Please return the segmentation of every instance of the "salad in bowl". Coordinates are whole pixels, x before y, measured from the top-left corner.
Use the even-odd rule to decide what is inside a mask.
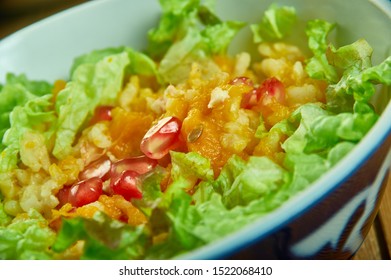
[[[303,48],[286,39],[298,25],[296,7],[273,4],[267,8],[256,23],[220,19],[208,1],[184,1],[160,1],[162,12],[159,23],[146,34],[148,45],[141,51],[127,45],[98,49],[75,58],[68,78],[51,81],[32,80],[24,73],[8,73],[0,89],[1,132],[0,183],[0,259],[162,259],[179,258],[192,251],[227,237],[268,215],[323,176],[356,147],[379,119],[379,113],[371,103],[379,85],[391,85],[391,56],[375,65],[371,61],[373,49],[364,38],[338,47],[329,38],[338,24],[317,18],[307,21],[305,27],[307,47]],[[253,51],[228,52],[231,43],[243,29],[251,30]]]

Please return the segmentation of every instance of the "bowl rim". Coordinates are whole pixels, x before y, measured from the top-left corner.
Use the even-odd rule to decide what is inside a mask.
[[[279,207],[271,212],[259,218],[254,222],[218,240],[191,251],[175,257],[177,259],[221,259],[266,237],[282,228],[311,208],[334,191],[363,165],[391,134],[391,101],[389,101],[377,122],[370,130],[367,134],[355,147],[355,148],[323,176],[299,193],[290,198]],[[77,5],[38,21],[0,39],[0,49],[16,40],[25,33],[34,31],[42,26],[59,19],[75,11],[80,12],[91,7],[95,7],[100,5],[104,6],[113,0],[103,0],[99,1],[90,1]],[[389,17],[391,22],[391,0],[368,0]]]

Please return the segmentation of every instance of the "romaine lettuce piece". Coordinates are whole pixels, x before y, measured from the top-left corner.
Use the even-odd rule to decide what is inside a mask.
[[[148,33],[148,40],[149,44],[147,50],[147,54],[153,58],[159,60],[163,57],[174,43],[181,40],[185,37],[188,30],[195,28],[199,21],[198,16],[198,9],[200,9],[200,0],[187,0],[183,1],[173,0],[160,0],[160,2],[163,12],[157,27],[151,29]]]
[[[52,248],[53,252],[61,253],[73,245],[80,240],[84,240],[84,249],[80,259],[103,259],[107,260],[114,259],[138,259],[144,255],[145,245],[144,230],[144,226],[132,227],[124,223],[111,219],[101,212],[97,212],[92,219],[86,219],[81,217],[77,217],[70,219],[63,219],[61,229],[56,238]]]
[[[313,124],[317,122],[319,118],[328,116],[331,114],[322,108],[321,108],[319,104],[306,104],[301,106],[291,114],[291,115],[286,121],[282,121],[285,126],[285,132],[289,137],[283,142],[282,147],[286,153],[303,153],[306,148],[308,141],[307,136],[308,132]],[[274,127],[283,126],[278,123],[270,130],[276,129]]]
[[[327,42],[327,37],[335,25],[322,20],[313,20],[308,22],[306,32],[308,39],[308,45],[315,55],[307,61],[306,70],[309,76],[315,79],[323,79],[330,83],[327,89],[327,109],[332,112],[338,113],[343,112],[351,112],[355,102],[358,101],[368,103],[375,92],[375,84],[391,85],[391,56],[378,65],[372,67],[371,58],[373,49],[364,39],[360,39],[351,44],[337,48]]]
[[[47,259],[51,259],[53,256],[49,248],[53,243],[55,239],[55,232],[48,227],[48,221],[44,218],[32,208],[29,212],[19,216],[12,221],[8,226],[0,226],[0,259],[19,259],[24,260]]]
[[[45,137],[46,141],[49,141],[53,134],[53,129],[56,119],[55,113],[52,109],[52,95],[50,94],[39,97],[36,97],[29,100],[23,105],[19,105],[13,108],[12,112],[10,114],[10,128],[5,133],[2,140],[3,144],[5,147],[2,152],[2,156],[0,159],[0,171],[4,172],[16,168],[19,160],[20,142],[25,132],[31,130],[40,131]]]
[[[222,194],[230,189],[236,178],[244,171],[246,167],[246,163],[243,159],[236,155],[233,155],[233,156],[229,158],[225,165],[223,167],[217,179],[213,182],[212,183],[213,188],[217,193]]]
[[[306,32],[308,39],[308,45],[314,56],[307,60],[307,65],[306,63],[305,69],[307,73],[311,78],[315,79],[326,80],[327,82],[334,83],[338,81],[338,75],[336,69],[330,65],[327,59],[326,52],[328,46],[327,37],[336,25],[330,23],[326,21],[317,19],[318,20],[311,20],[307,22]]]
[[[332,148],[330,150],[328,154],[327,160],[329,161],[330,165],[330,166],[334,166],[337,163],[352,150],[356,145],[356,144],[351,142],[345,141],[344,141],[337,144]]]
[[[129,47],[118,47],[116,48],[107,48],[93,51],[84,55],[75,58],[74,62],[71,68],[71,78],[73,74],[78,67],[83,64],[96,64],[101,60],[108,56],[119,54],[125,52],[128,54],[130,63],[128,65],[125,69],[126,74],[136,74],[150,76],[156,76],[159,81],[156,63],[153,60],[143,53],[135,50]]]
[[[11,221],[11,217],[5,212],[4,207],[2,200],[1,191],[0,193],[0,227],[4,227],[8,225]]]
[[[190,29],[187,33],[185,37],[181,40],[177,42],[170,47],[165,55],[162,59],[159,66],[159,72],[163,78],[165,82],[175,84],[177,84],[186,80],[191,70],[192,64],[195,61],[200,64],[207,64],[209,61],[205,53],[201,48],[202,42],[202,36],[198,31],[194,29]],[[217,70],[216,66],[212,67]]]
[[[50,94],[52,89],[52,85],[44,81],[29,81],[25,75],[21,75],[7,74],[5,83],[0,90],[0,139],[3,140],[4,133],[10,128],[10,114],[16,106],[21,106],[25,105],[28,101],[44,95]],[[0,142],[0,150],[4,149],[4,146]]]
[[[288,182],[287,172],[278,165],[266,157],[250,157],[245,167],[239,175],[234,180],[231,186],[223,192],[222,197],[224,205],[228,208],[232,208],[238,205],[248,205],[251,201],[256,200],[269,193],[274,192],[284,184]]]
[[[337,102],[338,101],[347,96],[353,97],[355,101],[366,103],[370,102],[370,98],[375,94],[375,84],[383,84],[384,86],[391,85],[391,57],[389,57],[377,65],[363,69],[359,69],[354,66],[345,71],[341,79],[338,83],[329,86],[327,91],[328,109],[333,111],[337,111],[339,106]],[[363,62],[359,65],[368,64]]]
[[[122,53],[106,56],[95,64],[91,63],[85,63],[80,65],[75,71],[70,82],[68,82],[66,88],[59,92],[56,101],[56,111],[58,115],[58,121],[56,127],[55,142],[53,150],[53,155],[59,159],[63,159],[72,152],[72,146],[75,140],[76,135],[83,126],[89,117],[91,117],[96,107],[100,105],[111,105],[115,103],[117,96],[123,85],[124,70],[129,63],[129,58],[126,52]]]
[[[214,180],[214,174],[209,160],[194,152],[182,153],[178,152],[170,151],[171,161],[172,163],[171,176],[174,181],[180,177],[190,181],[195,181],[199,179],[205,181],[210,181]]]
[[[46,81],[40,80],[39,81],[35,80],[29,80],[25,74],[17,75],[10,73],[8,73],[6,77],[6,84],[11,85],[19,85],[26,89],[29,92],[37,96],[42,96],[51,93],[53,86],[53,85]]]
[[[240,29],[241,29],[246,25],[242,22],[236,21],[227,21],[216,24],[212,25],[208,25],[202,32],[203,40],[207,47],[209,53],[216,54],[225,54],[227,51],[230,44]]]
[[[210,3],[204,5],[201,1],[194,0],[180,1],[179,5],[176,0],[171,1],[161,1],[163,8],[163,13],[157,28],[150,30],[149,34],[149,45],[147,49],[147,54],[153,58],[161,61],[160,65],[158,70],[164,82],[169,83],[176,84],[184,81],[190,72],[192,63],[197,62],[202,68],[212,72],[218,71],[218,68],[211,59],[212,55],[225,53],[234,36],[245,24],[237,21],[221,21],[211,9]]]
[[[292,113],[289,119],[283,123],[289,122],[291,126],[290,129],[293,129],[292,133],[281,146],[287,154],[316,153],[326,154],[336,145],[342,141],[349,141],[356,143],[362,139],[378,119],[378,115],[366,104],[356,103],[354,112],[348,113],[333,114],[315,104],[307,104],[302,106]],[[276,124],[277,127],[282,124]]]
[[[292,180],[289,186],[289,190],[290,190],[292,194],[302,190],[321,177],[329,170],[331,166],[329,162],[324,158],[318,154],[292,153],[287,153],[284,163],[284,167],[288,170],[292,177]]]
[[[250,25],[253,35],[253,42],[258,43],[265,41],[273,41],[282,39],[290,33],[296,21],[296,11],[294,7],[286,6],[280,6],[276,4],[271,4],[268,8],[264,13],[260,23]]]
[[[322,50],[327,56],[329,64],[341,69],[347,70],[353,68],[360,69],[364,69],[368,68],[372,66],[371,58],[373,51],[372,47],[368,43],[365,39],[360,39],[355,42],[349,45],[343,46],[337,49],[332,45],[330,44],[326,50]]]

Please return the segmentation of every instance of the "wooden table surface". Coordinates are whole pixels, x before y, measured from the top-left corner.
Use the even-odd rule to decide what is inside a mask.
[[[390,259],[391,251],[391,176],[389,176],[388,185],[384,195],[382,203],[374,224],[361,247],[353,259],[356,260],[371,260]],[[54,1],[52,5],[42,5],[44,1],[40,0],[41,5],[37,6],[34,11],[22,11],[19,15],[15,13],[8,15],[5,12],[5,7],[0,6],[0,39],[7,35],[12,33],[25,26],[59,11],[87,1],[83,0]],[[12,4],[14,13],[15,11],[20,11],[16,5],[18,1],[6,0],[0,3],[7,3]],[[28,1],[27,0],[18,2],[33,2],[33,0]]]
[[[371,228],[371,229],[363,243],[361,247],[353,259],[358,260],[390,260],[391,252],[391,174],[389,175],[387,187],[384,194],[380,208],[374,223]]]

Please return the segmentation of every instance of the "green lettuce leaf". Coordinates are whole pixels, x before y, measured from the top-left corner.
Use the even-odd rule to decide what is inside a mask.
[[[149,42],[147,53],[157,60],[162,59],[169,50],[172,45],[184,39],[190,31],[194,36],[194,31],[201,33],[204,43],[202,47],[210,53],[215,54],[225,53],[232,39],[240,29],[244,26],[244,22],[232,21],[223,22],[219,18],[213,11],[214,7],[214,1],[186,0],[185,1],[171,0],[167,1],[160,1],[163,11],[160,21],[157,27],[150,30],[148,34]]]
[[[148,217],[152,216],[152,211],[158,206],[162,198],[161,182],[166,175],[167,177],[167,171],[164,167],[156,166],[152,171],[147,173],[140,176],[141,180],[141,189],[143,194],[142,199],[136,199],[131,202],[137,207]]]
[[[4,172],[16,168],[19,160],[20,142],[24,134],[29,130],[33,130],[42,132],[48,142],[53,134],[53,128],[56,121],[56,117],[54,111],[52,111],[52,95],[45,95],[40,97],[36,97],[28,101],[22,107],[21,105],[14,107],[10,115],[10,128],[5,133],[3,137],[3,144],[5,147],[2,152],[2,156],[0,159],[0,171]]]
[[[236,178],[243,172],[246,167],[246,163],[243,159],[236,155],[233,155],[233,156],[229,158],[225,165],[223,167],[217,179],[213,182],[212,183],[213,189],[220,194],[222,194],[230,189]]]
[[[233,155],[233,156],[229,158],[225,165],[223,167],[219,175],[216,180],[212,181],[210,179],[207,181],[203,181],[198,184],[195,191],[193,195],[193,201],[197,204],[203,203],[211,199],[212,199],[214,193],[222,194],[230,189],[236,178],[243,172],[246,167],[246,162],[237,155]]]
[[[17,259],[24,260],[47,259],[52,259],[52,253],[49,248],[53,243],[55,239],[55,232],[48,227],[48,221],[32,208],[26,215],[16,218],[6,227],[0,225],[0,259]]]
[[[180,243],[182,248],[186,250],[190,250],[199,246],[203,244],[201,235],[199,235],[193,230],[195,225],[199,223],[202,219],[201,213],[199,213],[195,207],[191,205],[192,197],[184,191],[186,184],[184,180],[176,180],[170,187],[169,194],[171,195],[170,199],[171,201],[166,211],[166,214],[170,222],[172,229],[172,233],[175,240]]]
[[[11,85],[19,85],[26,89],[29,92],[37,96],[41,96],[49,94],[52,92],[53,86],[52,84],[45,81],[29,80],[25,74],[17,75],[10,73],[9,72],[6,76],[6,84]]]
[[[245,217],[246,223],[249,223],[278,208],[289,199],[307,187],[313,182],[322,176],[330,167],[329,162],[322,157],[315,154],[309,155],[302,153],[287,153],[283,166],[284,174],[281,181],[278,183],[278,187],[259,198],[251,201],[245,206],[240,206],[234,207],[231,211],[240,217]],[[261,173],[262,169],[257,171]]]
[[[300,107],[288,118],[287,122],[292,124],[296,128],[293,132],[282,145],[287,154],[316,153],[321,153],[326,154],[337,144],[342,141],[350,141],[356,143],[362,139],[377,120],[378,116],[370,106],[364,103],[357,102],[354,107],[354,112],[348,113],[333,114],[315,104],[307,104]]]
[[[125,69],[125,73],[130,74],[137,74],[149,76],[155,76],[159,79],[156,65],[154,61],[145,54],[128,47],[118,47],[114,48],[107,48],[93,51],[84,55],[75,58],[74,62],[71,68],[71,78],[73,74],[78,67],[83,64],[95,64],[102,60],[107,56],[116,55],[125,52],[128,54],[129,59],[130,63],[128,65]]]
[[[204,243],[209,243],[220,239],[224,236],[226,236],[238,230],[244,226],[252,222],[257,218],[259,218],[259,214],[254,212],[255,213],[246,212],[248,206],[237,206],[231,209],[224,204],[222,196],[216,193],[213,193],[210,199],[200,204],[196,204],[195,207],[202,216],[202,220],[194,226],[194,232],[201,237]]]
[[[289,189],[294,193],[302,190],[321,177],[328,171],[331,166],[327,160],[321,156],[316,154],[307,154],[303,153],[299,154],[293,153],[287,153],[284,163],[284,167],[292,174],[292,180]]]
[[[171,176],[173,180],[175,180],[182,177],[188,180],[192,181],[200,179],[204,181],[212,181],[214,178],[214,174],[209,160],[194,152],[183,153],[172,151],[170,151],[171,160],[172,164]]]
[[[207,47],[209,53],[216,54],[224,54],[226,53],[231,42],[238,32],[240,30],[245,26],[245,23],[237,21],[228,21],[212,25],[208,25],[202,32],[203,40]]]
[[[315,55],[307,61],[306,70],[310,77],[317,79],[323,79],[330,83],[326,91],[327,103],[327,109],[332,112],[351,112],[355,102],[364,102],[368,103],[374,94],[376,84],[390,85],[391,75],[391,56],[378,65],[372,66],[371,58],[373,50],[371,46],[364,39],[360,39],[353,43],[336,49],[332,44],[327,44],[327,37],[334,25],[322,20],[313,20],[308,22],[306,30],[308,38],[308,45]]]
[[[338,106],[337,102],[335,99],[340,96],[352,96],[357,101],[368,103],[376,91],[375,86],[376,84],[391,85],[391,57],[389,57],[379,64],[365,69],[359,69],[355,67],[345,72],[340,81],[336,84],[329,86],[327,92],[328,106],[329,110],[337,111]],[[336,100],[342,99],[340,98]]]
[[[114,48],[106,48],[98,50],[94,50],[88,53],[87,53],[75,58],[71,67],[70,73],[70,77],[73,77],[75,71],[80,65],[85,64],[95,64],[104,59],[105,57],[118,54],[124,52],[124,47],[118,47]]]
[[[327,59],[326,52],[328,44],[327,37],[332,30],[336,26],[326,21],[317,19],[318,20],[311,20],[307,22],[306,32],[308,39],[308,45],[314,56],[307,60],[306,64],[305,69],[308,75],[312,78],[321,80],[325,80],[329,82],[334,83],[338,81],[338,75],[336,69],[330,65]]]
[[[337,89],[344,85],[349,78],[359,75],[359,73],[366,69],[371,67],[371,56],[373,51],[370,45],[365,40],[361,39],[351,44],[341,47],[337,49],[331,44],[326,52],[329,63],[342,71],[343,75],[341,79],[338,83],[338,85],[331,85],[327,91],[327,104],[329,110],[337,112],[348,112],[352,111],[354,100],[360,100],[369,99],[373,93],[370,85],[368,85],[368,92],[366,88],[365,92],[366,97],[362,98],[353,95],[355,94],[353,93]]]
[[[66,88],[59,92],[56,102],[56,111],[58,115],[58,120],[56,128],[55,142],[52,154],[60,160],[71,153],[76,134],[80,131],[88,118],[92,116],[96,107],[100,105],[110,105],[115,103],[119,91],[121,90],[123,82],[124,70],[127,66],[129,62],[129,58],[126,52],[122,53],[106,56],[95,64],[91,63],[85,63],[80,65],[75,71],[70,82],[68,82]]]
[[[211,9],[211,5],[192,0],[180,1],[179,5],[176,0],[162,1],[163,11],[158,27],[149,31],[149,45],[147,50],[147,54],[161,62],[158,70],[164,82],[175,84],[182,82],[186,79],[191,69],[193,62],[197,62],[202,68],[214,73],[218,68],[211,59],[212,55],[225,53],[233,38],[244,25],[244,23],[236,21],[221,21]]]
[[[159,0],[160,4],[163,11],[163,13],[171,13],[176,15],[180,15],[196,8],[197,8],[200,3],[200,0]]]
[[[160,2],[163,12],[157,27],[151,29],[148,33],[148,38],[149,44],[147,50],[147,54],[156,59],[160,60],[165,54],[171,46],[173,44],[184,37],[188,28],[190,28],[197,24],[197,9],[201,1],[197,0],[188,0],[182,1],[172,0],[166,1],[160,0]]]
[[[258,43],[265,41],[273,41],[282,39],[290,33],[296,21],[296,11],[294,7],[286,6],[280,6],[276,4],[271,4],[268,8],[264,13],[260,23],[250,25],[253,35],[253,42]]]
[[[211,198],[202,202],[194,203],[194,198],[184,191],[188,183],[181,177],[170,185],[164,196],[163,200],[158,209],[154,211],[155,218],[150,220],[156,224],[153,228],[159,227],[161,231],[166,232],[167,237],[163,242],[148,249],[148,258],[172,258],[196,248],[218,239],[233,232],[248,223],[254,220],[257,214],[253,215],[249,218],[244,213],[244,211],[238,211],[237,206],[233,209],[229,209],[224,205],[221,195],[215,192],[211,193]]]
[[[372,47],[368,43],[365,39],[360,39],[355,42],[349,45],[343,46],[337,49],[332,45],[330,44],[327,50],[322,50],[323,53],[326,53],[329,64],[341,69],[347,70],[353,68],[360,69],[364,69],[368,68],[372,66],[371,58],[373,51]]]
[[[145,242],[143,226],[136,227],[132,227],[124,223],[111,219],[101,212],[97,212],[92,219],[87,219],[80,217],[69,219],[63,219],[61,228],[52,247],[52,251],[60,253],[64,251],[75,243],[80,240],[84,240],[84,250],[81,259],[103,259],[107,260],[116,259],[139,259],[144,253]]]
[[[168,228],[172,227],[172,231],[168,230],[169,236],[166,242],[173,244],[176,253],[171,256],[178,256],[182,253],[219,239],[233,232],[254,221],[263,215],[279,206],[297,191],[290,188],[290,178],[287,172],[279,166],[268,159],[263,157],[253,157],[247,162],[234,155],[223,168],[221,173],[215,182],[203,182],[192,198],[183,190],[186,186],[186,182],[182,177],[169,186],[170,200],[171,202],[164,212],[169,216]],[[214,191],[208,193],[208,199],[197,199],[197,195],[203,187],[208,190],[215,188],[223,194]],[[242,205],[230,205],[226,203],[234,200],[247,201]],[[254,194],[253,189],[256,195],[245,196],[251,193]],[[241,187],[242,193],[236,191]],[[162,245],[159,249],[167,248]]]
[[[337,163],[351,151],[356,145],[356,144],[351,142],[345,141],[344,141],[337,144],[329,151],[327,159],[330,165],[330,166],[334,166]]]
[[[9,73],[6,78],[6,82],[0,93],[0,137],[1,139],[0,150],[2,154],[0,158],[0,171],[3,172],[11,170],[15,168],[19,161],[20,139],[27,130],[35,130],[45,132],[46,140],[49,141],[53,132],[51,128],[55,122],[55,115],[51,107],[52,89],[52,85],[44,81],[29,81],[25,75],[21,75],[17,76]]]
[[[7,74],[5,83],[0,90],[0,139],[3,139],[4,134],[10,127],[10,115],[13,109],[17,106],[21,106],[25,105],[28,101],[44,95],[50,94],[52,89],[52,85],[46,82],[42,81],[29,81],[25,75],[21,75]],[[0,144],[0,150],[4,149],[4,145]]]
[[[200,182],[196,187],[196,189],[193,195],[192,194],[193,200],[196,204],[198,204],[203,203],[211,199],[212,199],[213,194],[216,193],[215,189],[214,189],[212,184],[209,182]]]
[[[146,256],[147,259],[168,259],[177,255],[205,244],[202,240],[202,236],[197,235],[193,230],[195,225],[202,221],[202,216],[197,210],[192,202],[192,197],[184,190],[187,186],[187,181],[181,177],[168,186],[167,190],[163,193],[158,205],[153,210],[150,220],[149,226],[152,236],[160,236],[160,240],[147,249]]]
[[[312,103],[301,106],[292,113],[288,120],[282,122],[282,124],[278,123],[270,130],[276,129],[274,127],[280,127],[284,125],[285,129],[280,129],[280,131],[285,131],[285,134],[289,135],[289,138],[282,144],[282,148],[288,153],[303,153],[307,145],[308,140],[307,137],[308,132],[313,124],[317,122],[319,118],[324,117],[331,114],[322,108],[321,108],[320,104],[310,104]]]
[[[238,205],[248,205],[250,202],[277,190],[282,185],[288,181],[287,174],[281,167],[266,157],[250,157],[243,170],[235,179],[230,187],[224,191],[222,198],[224,203],[228,208],[232,208]]]
[[[11,221],[11,217],[5,212],[3,203],[2,202],[1,191],[0,193],[0,227],[4,227],[8,225]]]
[[[195,29],[189,29],[185,37],[181,40],[177,42],[170,47],[165,55],[161,60],[159,68],[159,72],[165,81],[169,83],[176,84],[186,80],[191,70],[192,64],[195,60],[199,63],[207,64],[208,62],[207,55],[202,49],[201,45],[203,44],[201,34]]]

